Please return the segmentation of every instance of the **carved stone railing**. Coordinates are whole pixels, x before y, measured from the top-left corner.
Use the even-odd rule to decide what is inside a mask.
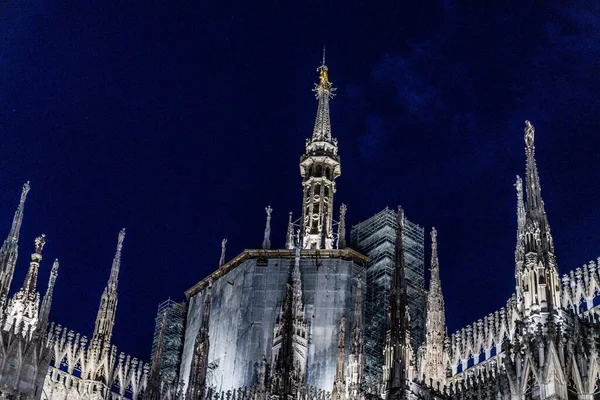
[[[209,387],[205,392],[202,398],[204,400],[268,400],[279,399],[281,396],[273,394],[266,390],[261,390],[256,387],[245,387],[237,389],[224,391],[217,391]],[[294,398],[298,400],[331,400],[331,393],[322,389],[307,385],[306,385],[299,388],[297,394]]]
[[[452,371],[451,376],[459,374],[483,362],[491,360],[504,351],[502,344],[505,339],[512,339],[519,319],[516,306],[516,299],[514,294],[508,301],[506,306],[471,324],[452,334],[446,344],[447,367]],[[561,293],[562,307],[580,315],[589,313],[594,308],[600,306],[600,257],[596,262],[592,261],[563,275]]]
[[[112,394],[111,398],[120,399],[130,398],[135,399],[140,398],[147,386],[149,370],[149,365],[122,353],[117,356],[117,347],[108,343],[93,340],[88,342],[87,337],[59,325],[51,324],[48,337],[48,344],[53,350],[53,360],[44,384],[44,392],[51,393],[57,391],[65,393],[76,392],[80,394],[84,392],[108,392]]]

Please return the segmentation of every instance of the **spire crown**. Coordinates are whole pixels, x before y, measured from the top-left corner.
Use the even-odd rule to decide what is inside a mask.
[[[265,208],[265,210],[267,215],[266,218],[266,222],[263,241],[262,248],[265,249],[270,249],[271,245],[270,238],[270,233],[271,229],[270,228],[271,214],[273,210],[270,205]]]
[[[118,234],[118,239],[116,251],[113,261],[109,282],[113,283],[116,286],[118,279],[119,269],[120,271],[121,254],[124,240],[126,231],[124,227]]]
[[[328,68],[325,64],[325,58],[323,58],[323,62],[317,69],[319,76],[319,81],[313,90],[318,101],[317,115],[313,132],[312,142],[319,141],[331,142],[335,148],[337,144],[336,140],[331,137],[331,128],[329,108],[329,101],[334,95],[335,89],[329,79]],[[337,151],[332,149],[335,153]]]
[[[535,130],[534,126],[529,122],[531,121],[526,120],[525,123],[526,126],[524,130],[525,136],[524,135],[526,145],[528,149],[533,149],[534,145],[534,138]]]
[[[14,241],[14,242],[18,241],[19,234],[22,222],[25,201],[28,194],[30,190],[30,185],[28,180],[23,186],[19,204],[16,211],[14,216],[10,234],[9,235],[10,239]]]
[[[435,227],[432,227],[431,234],[432,244],[431,267],[431,283],[435,283],[437,285],[439,281],[439,269],[438,256],[437,233]]]
[[[30,183],[28,180],[23,186],[20,201],[20,205],[22,205],[25,203],[26,197],[28,193],[30,190]]]
[[[221,243],[221,256],[219,262],[219,267],[223,266],[225,264],[225,260],[226,248],[227,239],[223,239]]]
[[[126,229],[124,228],[120,231],[118,237],[117,250],[119,253],[122,249],[123,242],[125,237]]]
[[[51,277],[57,277],[58,273],[59,263],[58,259],[55,259],[51,270]]]
[[[23,287],[22,291],[34,294],[36,291],[39,264],[42,259],[42,251],[45,244],[45,234],[41,234],[41,235],[34,239],[34,253],[31,254],[31,261]]]
[[[42,251],[45,244],[45,234],[42,234],[34,240],[35,250],[35,254],[41,256]]]
[[[332,85],[330,81],[329,82],[328,71],[328,67],[326,66],[325,59],[325,46],[323,49],[323,56],[321,65],[316,69],[319,73],[319,83],[316,88],[322,87],[320,88],[331,89]]]

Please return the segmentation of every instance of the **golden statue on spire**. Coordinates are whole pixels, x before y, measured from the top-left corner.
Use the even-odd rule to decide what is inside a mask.
[[[325,88],[329,89],[331,87],[331,83],[328,78],[328,69],[325,63],[325,46],[323,49],[323,57],[321,66],[316,70],[319,72],[319,81],[320,79],[319,87]]]

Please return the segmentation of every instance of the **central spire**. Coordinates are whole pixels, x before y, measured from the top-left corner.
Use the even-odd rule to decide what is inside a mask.
[[[319,74],[319,82],[313,90],[318,101],[318,105],[317,114],[313,131],[312,141],[321,140],[332,141],[329,107],[329,100],[334,96],[333,92],[336,90],[329,80],[328,72],[328,68],[325,63],[325,48],[323,51],[323,58],[321,66],[316,70]]]
[[[300,171],[303,179],[302,240],[302,248],[333,248],[333,226],[332,222],[333,210],[333,196],[336,190],[335,179],[341,175],[340,159],[338,153],[337,140],[332,137],[329,106],[329,102],[335,89],[329,79],[328,68],[325,63],[325,52],[322,63],[317,70],[319,77],[319,81],[313,90],[318,102],[317,112],[312,137],[306,141],[306,150],[300,161]]]

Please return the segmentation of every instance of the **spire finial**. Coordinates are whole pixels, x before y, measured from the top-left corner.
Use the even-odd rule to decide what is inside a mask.
[[[319,73],[319,83],[315,91],[317,94],[317,99],[322,92],[329,98],[333,97],[333,93],[332,84],[329,80],[328,75],[328,68],[325,63],[325,48],[324,50],[322,64],[316,69]]]
[[[35,254],[40,255],[41,255],[43,248],[45,244],[45,234],[42,234],[34,240],[35,248]]]
[[[55,259],[51,270],[51,276],[56,277],[58,274],[59,263],[58,259]]]
[[[227,239],[223,239],[221,245],[221,255],[219,263],[219,267],[223,266],[225,263],[225,259],[226,247]]]
[[[431,279],[430,286],[432,282],[433,283],[437,284],[439,280],[439,270],[438,255],[437,236],[437,232],[435,228],[436,227],[432,227],[431,234],[432,244],[431,267]]]
[[[347,210],[347,209],[346,205],[342,203],[340,207],[340,220],[338,226],[338,249],[342,249],[346,247],[345,230],[345,218]]]
[[[266,224],[264,233],[264,237],[262,247],[264,249],[270,249],[271,245],[270,240],[270,225],[272,209],[270,205],[265,208],[265,210],[267,215],[266,220]]]
[[[12,224],[11,229],[9,236],[9,239],[16,243],[18,240],[21,226],[23,217],[24,206],[27,195],[30,190],[30,185],[28,180],[23,186],[19,204],[15,213]]]
[[[118,240],[115,255],[113,260],[109,282],[112,282],[116,286],[117,281],[118,279],[118,275],[120,270],[121,256],[123,244],[126,232],[125,228],[122,228],[118,235]]]
[[[31,254],[31,259],[30,266],[28,270],[24,285],[22,290],[31,293],[35,293],[36,289],[38,273],[39,265],[42,259],[42,251],[45,244],[45,234],[41,234],[41,235],[34,239],[34,253]]]
[[[534,138],[535,130],[534,126],[529,122],[531,121],[526,120],[525,123],[526,126],[524,131],[525,133],[525,142],[528,148],[528,149],[532,149],[534,145]]]
[[[30,185],[28,180],[23,186],[19,204],[15,213],[13,220],[9,237],[12,241],[17,242],[19,235],[23,217],[24,206],[28,192],[30,191]]]
[[[28,180],[23,186],[20,201],[20,205],[24,204],[26,199],[26,197],[30,189],[30,183]]]
[[[292,218],[292,213],[290,210],[289,215],[288,226],[287,230],[286,247],[288,249],[293,249],[294,247],[295,240],[294,235],[294,230]]]
[[[527,213],[536,210],[545,217],[544,205],[541,196],[541,187],[534,154],[534,140],[535,130],[533,125],[527,120],[525,122],[524,136],[526,147],[525,151],[526,155],[526,175],[525,182],[527,201],[526,200]]]
[[[117,251],[121,251],[126,232],[126,230],[127,229],[123,228],[122,229],[119,233],[118,238]]]

